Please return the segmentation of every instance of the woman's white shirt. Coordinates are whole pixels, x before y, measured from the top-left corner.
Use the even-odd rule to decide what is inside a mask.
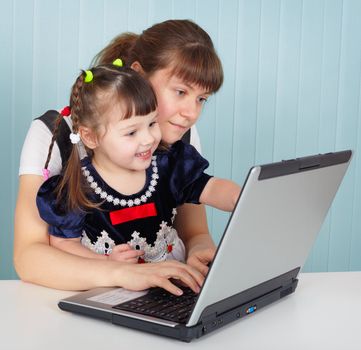
[[[26,136],[22,149],[20,160],[19,175],[29,174],[40,175],[42,176],[42,170],[45,164],[50,144],[52,138],[52,134],[48,127],[40,120],[33,120]],[[48,168],[51,175],[56,175],[60,173],[62,168],[62,162],[59,147],[55,142]]]
[[[196,127],[195,124],[192,128],[191,126],[190,140],[190,144],[194,146],[199,153],[202,154],[200,138]]]

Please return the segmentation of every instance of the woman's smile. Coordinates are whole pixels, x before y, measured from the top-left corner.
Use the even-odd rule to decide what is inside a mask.
[[[189,129],[189,127],[188,126],[184,126],[179,123],[176,123],[169,121],[169,124],[178,129],[185,131]]]

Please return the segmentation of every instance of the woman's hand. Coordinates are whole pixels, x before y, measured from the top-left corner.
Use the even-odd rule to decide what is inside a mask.
[[[122,262],[133,263],[133,264],[138,263],[138,258],[145,254],[143,250],[135,250],[131,248],[128,244],[120,244],[113,247],[112,252],[108,255],[108,259],[111,260]]]
[[[116,279],[121,277],[122,281],[121,286],[127,289],[136,291],[143,290],[153,287],[160,287],[175,295],[181,295],[182,291],[178,286],[171,282],[171,280],[179,280],[179,282],[191,288],[195,293],[199,293],[200,287],[204,281],[204,277],[198,270],[193,267],[174,260],[165,261],[157,263],[131,264],[125,269],[124,264],[121,272],[122,276],[115,276]],[[113,284],[117,285],[119,282]]]

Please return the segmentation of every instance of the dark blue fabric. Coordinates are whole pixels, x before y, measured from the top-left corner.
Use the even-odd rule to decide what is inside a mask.
[[[41,218],[49,224],[49,233],[55,236],[60,237],[71,238],[80,237],[82,232],[85,216],[85,212],[77,211],[67,211],[65,207],[65,198],[63,198],[58,201],[56,197],[55,190],[62,176],[58,175],[47,179],[40,188],[37,195],[36,201]]]
[[[167,169],[169,180],[169,188],[178,206],[179,204],[190,203],[199,204],[199,198],[206,184],[209,180],[210,176],[204,173],[205,169],[209,167],[209,162],[201,156],[198,152],[192,145],[183,143],[182,141],[178,141],[167,151],[159,152],[158,165],[160,169]]]
[[[65,200],[57,201],[54,191],[61,177],[56,175],[45,181],[39,190],[37,197],[37,203],[40,215],[50,226],[49,233],[57,237],[70,238],[81,236],[83,229],[92,243],[96,242],[104,230],[118,244],[129,242],[134,231],[141,232],[142,236],[146,236],[148,244],[156,240],[159,229],[164,221],[171,226],[174,213],[173,209],[184,203],[199,203],[199,198],[210,177],[203,172],[210,164],[198,153],[194,147],[179,141],[174,144],[168,151],[156,151],[159,180],[155,191],[146,203],[155,203],[158,216],[139,219],[114,226],[110,223],[109,212],[122,209],[121,207],[100,199],[99,195],[95,194],[92,188],[89,192],[89,199],[96,203],[102,203],[99,209],[92,209],[85,212],[78,211],[74,212],[67,212],[64,206]],[[90,158],[84,158],[81,166],[86,166],[94,180],[101,188],[114,198],[118,198],[127,200],[141,197],[147,189],[152,179],[152,164],[146,171],[146,181],[143,189],[139,192],[130,196],[124,195],[119,193],[105,183],[93,166]]]

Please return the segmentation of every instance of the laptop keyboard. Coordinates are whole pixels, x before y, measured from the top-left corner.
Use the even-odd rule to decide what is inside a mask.
[[[160,288],[153,288],[145,295],[135,299],[113,306],[116,309],[134,312],[145,315],[185,324],[188,320],[194,304],[198,295],[189,288],[182,288],[183,292],[182,296],[176,296]]]

